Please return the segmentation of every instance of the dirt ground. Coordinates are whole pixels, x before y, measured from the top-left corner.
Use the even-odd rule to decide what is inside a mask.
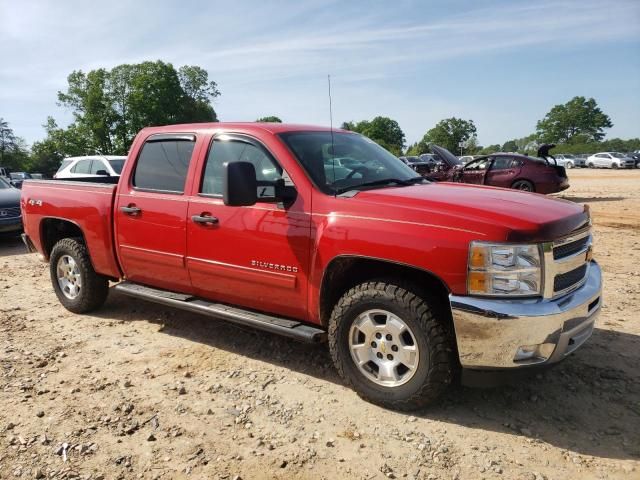
[[[497,479],[534,480],[640,478],[640,171],[569,170],[572,187],[558,196],[592,206],[596,239],[595,255],[605,269],[605,305],[591,340],[566,361],[551,370],[515,385],[489,390],[453,388],[440,405],[410,415],[385,410],[364,402],[341,382],[333,368],[325,346],[309,346],[194,315],[166,309],[112,292],[105,307],[94,315],[73,315],[61,307],[52,291],[47,266],[25,252],[16,240],[0,240],[0,478],[61,478],[328,479]]]

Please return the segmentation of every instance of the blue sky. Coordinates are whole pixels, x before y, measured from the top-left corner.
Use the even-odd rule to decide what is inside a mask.
[[[607,137],[640,137],[640,0],[496,1],[388,1],[188,1],[60,1],[0,0],[0,116],[9,121],[16,134],[31,142],[44,136],[42,125],[50,114],[63,125],[71,120],[70,112],[56,105],[56,92],[65,88],[67,74],[76,69],[86,70],[160,58],[175,65],[194,64],[207,69],[223,94],[213,103],[221,121],[251,121],[262,115],[276,115],[288,122],[328,125],[327,74],[332,76],[334,124],[384,115],[396,119],[412,144],[440,119],[452,116],[475,120],[480,144],[499,143],[534,132],[536,122],[555,104],[565,102],[577,94],[595,98],[614,123]]]

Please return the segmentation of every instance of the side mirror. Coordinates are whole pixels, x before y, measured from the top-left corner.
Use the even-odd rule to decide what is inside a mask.
[[[105,170],[101,169],[96,172],[97,175],[102,176],[110,176],[110,174]]]
[[[223,184],[223,201],[226,206],[249,206],[254,205],[257,201],[257,181],[255,167],[251,162],[231,162],[224,165]]]

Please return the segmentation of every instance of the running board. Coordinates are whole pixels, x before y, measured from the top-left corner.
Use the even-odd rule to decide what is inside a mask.
[[[126,281],[115,285],[113,289],[125,295],[180,309],[202,314],[288,337],[308,343],[319,343],[326,340],[326,332],[319,328],[308,325],[298,321],[269,315],[223,304],[210,302],[194,296],[153,288]]]

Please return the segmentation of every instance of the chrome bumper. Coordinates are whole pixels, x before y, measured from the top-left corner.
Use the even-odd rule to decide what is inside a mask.
[[[450,299],[460,361],[464,368],[482,369],[515,368],[530,365],[556,363],[574,351],[589,338],[593,330],[595,321],[602,304],[602,280],[600,266],[593,260],[589,265],[586,280],[580,288],[559,298],[549,299],[519,299],[507,300],[450,295]]]

